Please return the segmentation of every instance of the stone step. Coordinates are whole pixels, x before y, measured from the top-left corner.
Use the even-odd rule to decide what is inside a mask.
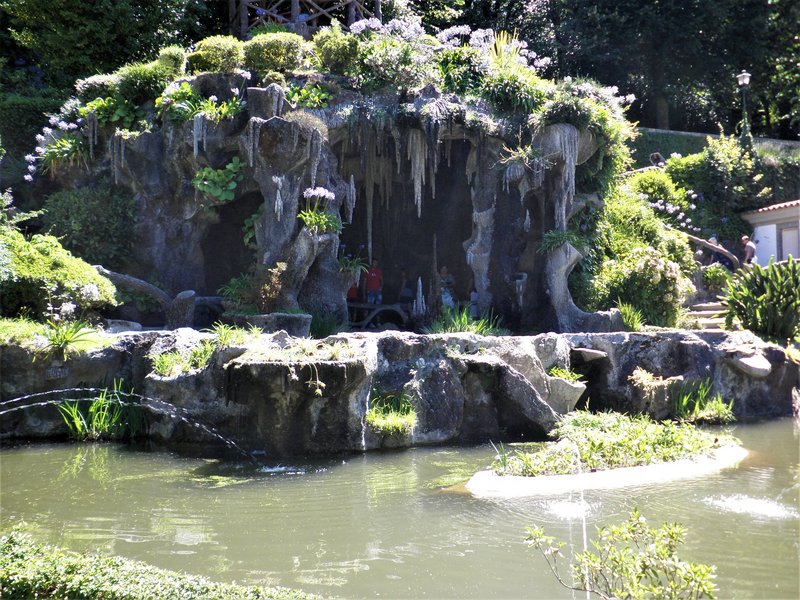
[[[694,305],[690,307],[692,311],[708,311],[713,310],[718,312],[721,311],[726,310],[726,306],[719,302],[708,302],[704,303],[699,303]]]
[[[713,310],[692,310],[687,313],[687,317],[694,318],[715,318],[721,315],[725,311]]]

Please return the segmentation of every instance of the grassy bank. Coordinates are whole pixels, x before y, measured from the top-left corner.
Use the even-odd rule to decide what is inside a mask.
[[[567,474],[645,465],[672,461],[706,455],[718,447],[737,441],[730,436],[704,431],[688,423],[655,422],[646,416],[629,417],[618,413],[591,413],[584,411],[576,411],[563,417],[552,435],[556,440],[531,451],[517,449],[507,453],[503,448],[491,467],[500,475],[517,475],[530,476]]]
[[[15,531],[0,538],[0,597],[5,599],[54,598],[120,600],[160,599],[165,600],[186,600],[193,599],[216,600],[251,599],[304,600],[319,597],[285,588],[248,587],[214,582],[202,577],[171,572],[123,558],[78,554],[34,543],[28,535]]]

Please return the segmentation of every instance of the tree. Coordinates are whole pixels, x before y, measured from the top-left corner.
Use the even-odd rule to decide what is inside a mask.
[[[70,80],[91,74],[112,71],[126,62],[153,57],[159,48],[174,43],[187,43],[201,34],[202,20],[210,14],[205,2],[201,0],[0,0],[0,11],[4,11],[13,41],[31,52],[40,66],[46,69],[54,78],[56,74]]]

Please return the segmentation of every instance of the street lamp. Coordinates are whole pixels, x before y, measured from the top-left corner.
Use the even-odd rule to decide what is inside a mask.
[[[751,74],[744,70],[736,76],[742,95],[742,117],[740,137],[740,144],[749,150],[752,146],[752,140],[750,132],[750,127],[747,109],[747,95]]]

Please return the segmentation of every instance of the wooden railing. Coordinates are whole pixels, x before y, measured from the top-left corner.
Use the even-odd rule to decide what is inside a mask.
[[[229,0],[230,31],[243,39],[247,37],[248,32],[251,28],[271,22],[283,24],[303,24],[309,27],[317,27],[337,19],[336,12],[346,8],[346,21],[344,25],[348,26],[358,20],[365,18],[382,18],[381,0],[373,0],[369,3],[364,0]]]

